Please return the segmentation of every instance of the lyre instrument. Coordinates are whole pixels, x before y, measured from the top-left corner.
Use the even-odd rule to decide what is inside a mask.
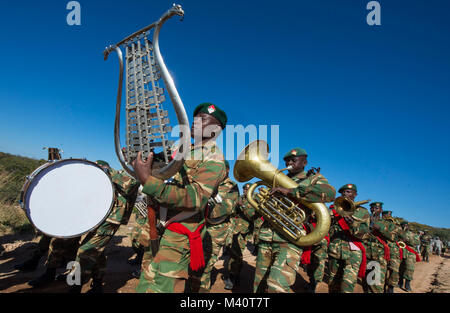
[[[112,50],[116,51],[119,59],[119,81],[116,105],[116,111],[114,131],[115,150],[122,167],[131,175],[136,177],[134,170],[127,162],[131,162],[137,155],[141,150],[144,158],[157,147],[162,148],[160,163],[155,159],[152,172],[153,176],[163,179],[169,178],[176,174],[181,168],[189,150],[191,137],[188,118],[183,104],[170,74],[165,64],[159,48],[159,33],[164,22],[175,15],[183,17],[184,12],[181,6],[175,4],[155,22],[135,32],[117,43],[106,48],[104,52],[105,61]],[[169,141],[168,136],[172,129],[169,124],[168,111],[163,110],[162,104],[165,100],[164,89],[159,85],[162,78],[176,113],[180,129],[180,144],[177,153],[173,156],[173,142]],[[125,67],[126,93],[126,156],[124,156],[120,142],[120,118],[123,77],[123,60],[121,46],[125,49],[126,69]],[[152,41],[148,38],[152,29],[154,29]]]
[[[336,211],[340,216],[344,217],[352,215],[355,211],[357,207],[367,203],[371,201],[370,199],[368,200],[359,201],[355,202],[345,197],[341,196],[337,198],[336,198],[334,202],[334,207]]]
[[[244,148],[238,157],[234,169],[234,177],[240,182],[244,182],[256,177],[262,180],[251,185],[247,194],[247,199],[257,212],[263,216],[265,221],[268,221],[271,227],[281,234],[285,236],[289,241],[298,246],[310,246],[322,240],[328,232],[330,226],[331,220],[329,212],[326,206],[322,203],[313,203],[302,200],[292,200],[287,197],[278,194],[270,195],[270,189],[263,187],[259,189],[259,193],[255,193],[256,188],[262,185],[266,186],[270,188],[275,187],[294,188],[298,186],[297,183],[279,170],[267,160],[268,152],[269,148],[267,142],[260,140],[256,140]],[[317,220],[317,224],[311,233],[307,234],[302,225],[307,221],[307,213],[302,207],[306,207],[313,211]]]

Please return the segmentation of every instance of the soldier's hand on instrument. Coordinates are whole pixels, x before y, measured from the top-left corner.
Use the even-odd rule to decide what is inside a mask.
[[[290,189],[281,187],[275,187],[271,189],[270,194],[270,195],[274,195],[277,191],[278,192],[284,195],[285,196],[287,196],[290,191]]]
[[[152,173],[153,155],[153,152],[149,153],[147,160],[144,161],[142,158],[142,153],[143,152],[139,151],[136,158],[132,163],[131,165],[132,165],[140,182],[144,185],[148,179],[149,175],[150,177]]]

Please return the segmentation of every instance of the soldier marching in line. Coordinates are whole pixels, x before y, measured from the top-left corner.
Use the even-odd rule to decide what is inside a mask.
[[[383,211],[382,217],[389,225],[389,229],[391,229],[391,237],[386,239],[390,250],[390,260],[388,261],[386,274],[385,281],[385,293],[394,293],[394,287],[398,286],[399,277],[399,269],[401,260],[400,255],[400,247],[398,241],[400,241],[399,235],[401,231],[401,227],[395,222],[392,216],[392,211]]]
[[[206,234],[206,230],[204,226],[204,214],[208,201],[217,190],[220,183],[225,179],[226,169],[224,158],[215,141],[226,125],[227,120],[225,112],[210,103],[202,103],[194,111],[194,122],[192,126],[192,132],[195,142],[182,168],[173,178],[173,182],[169,184],[158,178],[152,176],[153,154],[149,154],[148,160],[142,161],[140,152],[137,158],[132,164],[140,181],[144,186],[143,193],[162,206],[167,207],[167,223],[161,237],[159,249],[155,256],[149,253],[144,253],[140,280],[136,290],[140,292],[183,292],[191,271],[200,271],[205,265],[202,242]]]
[[[243,255],[249,236],[253,236],[253,219],[255,216],[255,210],[248,202],[246,194],[250,186],[249,182],[243,186],[243,195],[239,197],[235,211],[231,218],[230,235],[227,240],[225,252],[226,258],[224,265],[225,273],[223,277],[225,284],[225,289],[230,290],[240,285],[240,276],[243,260]]]
[[[385,278],[387,267],[387,263],[390,258],[390,252],[388,244],[385,242],[387,238],[391,238],[391,230],[386,222],[380,218],[383,202],[374,202],[370,204],[370,208],[372,215],[370,221],[371,223],[370,232],[363,237],[363,243],[366,250],[367,262],[367,267],[366,276],[363,282],[364,291],[370,293],[384,293]],[[371,265],[374,265],[374,271],[372,271]]]
[[[226,243],[231,236],[230,230],[231,226],[230,216],[234,215],[239,196],[239,192],[237,184],[229,178],[229,163],[225,160],[226,170],[226,178],[220,184],[216,195],[210,199],[205,214],[206,224],[206,235],[203,241],[203,246],[205,257],[205,268],[199,273],[201,277],[194,277],[192,281],[191,292],[210,292],[211,286],[211,275],[214,265],[217,261],[221,249],[224,248]]]
[[[419,244],[420,240],[419,235],[412,232],[409,228],[409,222],[403,221],[400,225],[402,228],[402,232],[400,232],[400,236],[401,240],[405,243],[405,249],[401,249],[401,262],[399,272],[399,280],[398,287],[403,289],[406,291],[412,291],[411,288],[410,283],[413,279],[413,275],[415,267],[415,262],[420,262],[420,258],[419,253],[413,249]]]
[[[431,241],[432,237],[426,232],[428,231],[423,231],[423,233],[421,237],[420,238],[421,250],[421,254],[423,261],[428,263],[429,261],[429,257],[431,246]]]
[[[254,286],[254,292],[275,292],[292,292],[291,287],[294,284],[303,248],[291,243],[276,231],[271,228],[268,222],[265,221],[260,230],[258,236],[259,240],[256,264]],[[305,172],[304,169],[307,164],[307,154],[305,150],[299,148],[295,148],[285,154],[284,159],[287,167],[291,167],[287,176],[299,183],[298,187],[290,189],[281,187],[276,187],[272,189],[272,193],[279,192],[285,195],[289,195],[298,199],[304,199],[310,202],[329,202],[334,200],[335,190],[321,174],[312,170]]]
[[[336,211],[333,204],[332,209],[332,224],[330,228],[330,243],[328,251],[329,259],[328,268],[329,266],[329,277],[328,284],[330,293],[353,293],[358,277],[364,280],[366,269],[366,265],[367,259],[365,246],[362,243],[362,239],[369,231],[370,215],[367,209],[358,205],[352,215],[341,217]],[[357,188],[355,184],[346,184],[338,190],[342,196],[354,202],[357,195]]]

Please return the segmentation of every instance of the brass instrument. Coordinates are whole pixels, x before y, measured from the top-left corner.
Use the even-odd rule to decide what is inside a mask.
[[[339,197],[334,200],[334,206],[336,211],[340,216],[344,217],[352,215],[358,206],[362,205],[371,201],[370,199],[361,201],[353,202],[353,201],[342,196]]]
[[[407,246],[406,245],[403,241],[399,241],[397,242],[400,248],[403,249]]]
[[[271,164],[267,159],[267,155],[269,148],[267,142],[260,140],[256,140],[245,147],[238,157],[234,169],[234,177],[240,182],[245,182],[255,177],[263,179],[251,185],[248,191],[247,196],[248,201],[255,209],[275,230],[286,237],[289,241],[298,246],[310,246],[322,240],[328,232],[331,222],[331,218],[327,207],[322,203],[311,203],[300,199],[297,203],[282,195],[270,195],[270,189],[266,188],[260,188],[257,194],[253,195],[257,187],[264,185],[270,188],[273,187],[296,188],[298,184]],[[317,225],[310,234],[306,234],[302,224],[306,222],[307,215],[302,207],[303,205],[314,212],[317,219]]]

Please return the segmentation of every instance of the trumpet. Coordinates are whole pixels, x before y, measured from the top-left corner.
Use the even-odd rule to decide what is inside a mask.
[[[342,196],[339,197],[334,200],[334,206],[338,214],[343,217],[349,216],[353,214],[357,207],[363,204],[370,202],[372,200],[366,200],[354,202],[351,200]]]

